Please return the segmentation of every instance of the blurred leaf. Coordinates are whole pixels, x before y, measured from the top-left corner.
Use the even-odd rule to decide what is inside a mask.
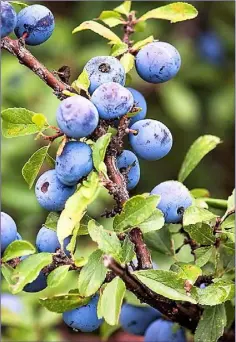
[[[172,256],[174,253],[172,246],[172,242],[170,233],[168,229],[168,225],[165,225],[163,228],[158,231],[150,232],[144,235],[144,238],[147,245],[151,250],[156,251],[162,253],[166,255]]]
[[[48,145],[42,147],[33,154],[22,168],[22,174],[25,180],[29,186],[29,189],[31,189],[38,174],[44,162],[48,152],[50,145]]]
[[[110,142],[112,134],[111,133],[107,133],[102,136],[98,138],[98,139],[93,147],[93,154],[92,152],[93,161],[95,169],[99,172],[102,172],[106,177],[107,175],[107,170],[104,160],[107,148]]]
[[[127,75],[126,73],[126,77],[125,86],[127,87],[131,85],[132,81],[132,76],[128,73]]]
[[[8,285],[12,285],[13,283],[12,279],[12,275],[14,271],[14,267],[13,269],[10,265],[6,264],[2,264],[1,266],[1,270],[2,274],[3,275],[5,279],[8,284]]]
[[[196,265],[200,267],[201,267],[208,263],[212,256],[215,249],[215,247],[213,246],[209,246],[207,247],[203,247],[197,248],[194,252],[194,253],[196,257]]]
[[[57,230],[57,223],[59,219],[60,215],[59,213],[55,212],[50,212],[48,215],[44,224],[46,227],[55,231]],[[86,213],[81,220],[79,224],[79,229],[77,234],[78,236],[83,235],[88,235],[88,223],[91,219],[91,217]],[[75,226],[76,228],[77,226],[77,225]]]
[[[228,209],[229,210],[233,209],[235,206],[235,189],[234,189],[231,196],[228,197],[227,205]]]
[[[32,118],[32,122],[37,125],[40,130],[44,129],[49,126],[47,120],[47,118],[42,114],[34,114]]]
[[[120,14],[114,11],[102,11],[98,19],[102,21],[107,25],[110,27],[114,27],[120,24],[122,24],[122,18]]]
[[[198,14],[198,12],[195,7],[187,3],[180,2],[176,2],[176,3],[169,4],[152,10],[146,13],[138,19],[140,20],[138,21],[144,21],[148,19],[161,19],[170,20],[171,23],[175,23],[178,22],[195,18]]]
[[[91,220],[88,225],[88,230],[92,240],[98,244],[98,248],[102,250],[104,253],[113,256],[119,262],[122,255],[122,249],[121,244],[118,238],[114,232],[112,231],[105,230],[101,225],[96,225],[95,221]]]
[[[99,179],[97,173],[91,172],[87,178],[82,184],[79,188],[67,201],[65,205],[65,208],[62,212],[58,221],[57,226],[57,234],[60,244],[63,245],[64,239],[69,236],[73,234],[74,228],[77,233],[78,227],[76,227],[80,222],[85,213],[88,205],[94,201],[98,194],[99,188]],[[72,245],[70,241],[70,243],[67,247],[67,249],[73,251],[74,247],[75,240]]]
[[[16,7],[16,11],[18,6],[21,10],[22,9],[26,7],[28,7],[28,4],[22,2],[16,1],[11,1],[11,6],[12,4],[15,9]]]
[[[34,123],[33,123],[32,119],[35,114],[35,113],[24,108],[9,108],[7,109],[2,111],[1,115],[2,117],[2,133],[4,137],[9,138],[28,135],[37,133],[37,132],[41,131],[38,126]]]
[[[100,336],[102,340],[103,341],[107,341],[110,336],[116,331],[120,328],[120,325],[111,325],[113,326],[109,325],[106,321],[104,321],[101,326],[100,329]]]
[[[131,1],[126,1],[124,2],[113,10],[117,12],[123,14],[127,16],[130,12],[131,8]]]
[[[224,305],[215,305],[217,306],[210,307],[206,307],[204,310],[200,320],[199,321],[194,337],[194,342],[216,342],[223,335],[224,331],[224,327],[225,327],[227,322],[225,309]]]
[[[18,293],[23,290],[24,286],[29,283],[33,282],[38,276],[40,272],[43,268],[51,263],[52,263],[52,254],[48,253],[43,253],[42,251],[42,253],[31,255],[22,261],[17,266],[14,271],[12,277],[13,282],[14,280],[14,285],[10,285],[11,292],[14,294]]]
[[[199,298],[199,304],[212,306],[224,303],[225,301],[230,300],[235,297],[234,296],[234,283],[229,281],[227,282],[221,280],[217,282],[212,284],[203,289],[197,288],[197,290]]]
[[[196,300],[192,297],[187,295],[185,289],[184,290],[185,281],[177,278],[175,273],[171,271],[157,270],[146,270],[144,271],[137,271],[133,273],[141,282],[153,291],[161,295],[170,299],[190,302],[196,304]]]
[[[82,72],[79,76],[76,81],[73,82],[72,85],[73,88],[80,93],[80,91],[81,89],[87,92],[90,85],[90,81],[89,76],[85,68]]]
[[[147,233],[152,231],[156,231],[162,228],[163,227],[165,222],[163,213],[158,209],[156,209],[151,216],[150,216],[143,222],[139,224],[139,227],[143,233]]]
[[[81,297],[77,294],[67,293],[69,294],[62,294],[47,298],[43,298],[39,299],[40,304],[47,308],[50,311],[58,313],[63,313],[66,311],[72,310],[85,305],[90,301],[90,297],[86,298]]]
[[[125,53],[128,49],[128,45],[125,43],[121,42],[121,43],[116,44],[112,46],[111,52],[111,56],[112,56],[116,57]]]
[[[84,30],[91,30],[109,40],[110,41],[118,43],[121,42],[121,39],[113,32],[109,29],[102,25],[94,21],[86,21],[82,23],[72,31],[72,33],[76,33],[81,31]]]
[[[35,247],[29,242],[24,240],[15,240],[7,246],[6,250],[4,252],[2,260],[4,262],[6,262],[14,258],[31,254],[34,254],[36,251]]]
[[[210,198],[205,197],[203,198],[199,198],[199,200],[201,200],[205,201],[206,204],[210,206],[208,207],[219,209],[223,209],[223,210],[227,208],[227,202],[226,200]]]
[[[200,104],[199,99],[195,92],[191,88],[186,86],[184,83],[175,79],[170,82],[163,84],[161,88],[156,88],[161,99],[164,109],[171,119],[176,122],[179,126],[191,129],[195,129],[199,123],[201,112]]]
[[[123,66],[125,70],[126,74],[130,72],[133,69],[134,65],[135,58],[134,57],[131,53],[127,52],[129,53],[126,53],[121,57],[120,62]]]
[[[14,307],[12,311],[8,308],[1,305],[1,325],[3,326],[7,326],[8,328],[12,326],[18,327],[18,330],[20,326],[21,327],[27,328],[29,322],[24,319],[22,319],[22,312],[14,312]]]
[[[147,24],[145,21],[141,21],[139,22],[136,24],[135,24],[134,28],[135,32],[144,32],[146,28]]]
[[[153,42],[154,41],[154,37],[152,35],[143,40],[137,42],[132,46],[132,50],[134,51],[138,51],[139,50],[143,47],[149,43]]]
[[[190,192],[191,194],[194,198],[209,197],[210,195],[209,191],[207,189],[197,188],[196,189],[192,189]]]
[[[213,229],[207,224],[203,223],[198,223],[191,225],[191,224],[185,227],[184,226],[184,230],[190,235],[190,237],[198,243],[204,245],[210,245],[214,244],[216,239],[213,233]]]
[[[185,211],[183,217],[183,226],[193,225],[197,223],[208,222],[213,221],[211,220],[216,219],[217,216],[209,211],[205,209],[197,207],[198,206],[189,206]]]
[[[48,287],[52,287],[50,288],[56,287],[65,279],[68,273],[70,266],[71,265],[61,265],[63,266],[59,266],[50,273],[47,277],[47,283]]]
[[[128,236],[126,235],[125,239],[122,245],[122,263],[126,264],[132,260],[135,256],[134,245],[130,240]]]
[[[111,282],[107,284],[102,294],[101,303],[101,312],[106,322],[110,325],[117,325],[119,321],[119,317],[122,304],[126,289],[124,282],[118,277],[115,277]]]
[[[202,275],[202,271],[199,266],[184,263],[180,262],[173,264],[170,269],[172,271],[176,273],[178,278],[185,279],[189,281],[191,281],[192,284],[194,284],[198,277]]]
[[[206,135],[199,137],[192,145],[186,155],[178,176],[178,181],[183,182],[207,153],[208,153],[212,150],[221,142],[219,138],[215,136],[210,135]]]
[[[152,195],[146,198],[141,195],[137,195],[128,200],[124,205],[121,214],[115,216],[113,224],[114,230],[117,232],[122,232],[133,227],[139,226],[143,222],[149,218],[156,210],[156,206],[157,206],[160,200],[160,196]]]
[[[105,279],[107,271],[106,267],[104,266],[103,259],[103,252],[99,250],[96,250],[90,255],[87,263],[82,269],[79,275],[79,277],[78,286],[80,295],[86,297],[94,294],[100,287],[103,283]]]

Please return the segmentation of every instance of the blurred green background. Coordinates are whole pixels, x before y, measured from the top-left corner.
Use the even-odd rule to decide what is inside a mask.
[[[202,187],[209,189],[212,197],[227,198],[234,186],[234,24],[235,2],[196,1],[191,3],[200,11],[197,19],[175,24],[160,20],[149,20],[143,32],[136,32],[132,38],[137,41],[152,35],[157,39],[171,43],[179,50],[182,58],[182,66],[177,76],[169,82],[156,86],[144,82],[133,69],[131,87],[141,91],[147,100],[148,108],[147,117],[159,120],[168,126],[173,135],[174,143],[171,152],[164,158],[156,162],[141,161],[141,181],[132,194],[148,192],[156,185],[163,181],[176,178],[185,154],[193,141],[200,135],[211,134],[219,136],[224,142],[218,148],[207,156],[185,182],[188,188]],[[90,31],[85,31],[72,35],[72,30],[82,22],[98,17],[101,11],[113,9],[121,3],[114,1],[42,1],[55,15],[56,27],[52,36],[44,45],[28,48],[37,58],[51,70],[57,70],[63,65],[70,65],[72,73],[71,81],[77,78],[87,61],[94,56],[110,54],[106,39]],[[34,242],[37,232],[45,221],[47,213],[38,206],[33,189],[29,190],[21,174],[21,169],[33,152],[41,146],[41,142],[29,137],[9,139],[2,138],[2,211],[9,213],[17,223],[18,229],[23,238]],[[18,63],[15,57],[3,50],[2,55],[2,109],[10,107],[24,107],[37,113],[42,113],[46,115],[50,124],[56,124],[55,115],[59,102],[50,89],[28,69]],[[211,60],[200,48],[199,38],[207,32],[214,32],[220,43],[220,58]],[[98,219],[102,210],[111,205],[111,200],[105,190],[90,210],[90,214]],[[137,10],[139,16],[151,9],[169,3],[160,1],[133,1],[133,9]],[[122,35],[121,26],[113,28],[115,32]],[[56,152],[52,148],[51,155]],[[20,337],[13,337],[17,341]]]

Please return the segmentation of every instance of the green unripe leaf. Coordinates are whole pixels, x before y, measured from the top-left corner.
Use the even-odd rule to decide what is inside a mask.
[[[48,287],[52,287],[50,288],[56,287],[65,279],[68,273],[70,266],[71,265],[64,265],[60,266],[55,269],[48,275],[47,279],[47,283]]]
[[[123,66],[125,70],[126,74],[130,72],[133,69],[134,65],[135,58],[134,57],[131,53],[127,52],[129,53],[126,53],[121,57],[120,62]]]
[[[92,152],[94,166],[95,168],[98,172],[102,172],[106,177],[107,175],[107,171],[106,166],[103,162],[105,157],[106,151],[111,139],[112,134],[110,133],[106,133],[98,139],[93,147],[93,154]]]
[[[79,76],[77,80],[72,83],[72,87],[79,93],[80,93],[80,90],[84,90],[87,94],[88,89],[90,85],[90,80],[87,72],[86,69],[83,69],[82,73]],[[75,95],[77,94],[72,94]]]
[[[6,262],[14,258],[31,254],[34,254],[36,251],[35,247],[29,242],[24,240],[16,240],[9,244],[4,252],[2,260],[4,262]]]
[[[40,130],[44,129],[49,126],[47,120],[47,118],[42,114],[34,114],[32,118],[32,122],[36,124]]]
[[[77,294],[79,293],[66,293],[68,294],[64,294],[53,296],[54,297],[43,298],[39,299],[40,304],[46,308],[50,311],[58,313],[63,313],[66,311],[72,310],[81,306],[85,305],[90,301],[90,297],[87,298],[81,297]]]
[[[198,277],[202,275],[202,271],[199,266],[194,265],[190,264],[182,263],[183,262],[179,262],[174,264],[173,264],[170,269],[172,271],[176,273],[177,273],[177,277],[183,279],[190,281],[193,285],[194,284]]]
[[[154,41],[154,37],[152,35],[147,38],[143,40],[137,42],[133,45],[132,49],[133,51],[137,51],[139,50],[143,47],[149,43],[150,43]]]
[[[130,14],[131,6],[131,1],[126,1],[124,2],[113,10],[117,12],[125,15],[128,16],[129,12]]]
[[[119,43],[112,46],[111,52],[111,56],[112,56],[116,57],[121,55],[125,53],[128,49],[128,45],[127,44],[122,42],[123,43]]]
[[[102,21],[107,25],[110,27],[114,27],[120,24],[122,24],[122,18],[120,14],[114,11],[103,11],[100,15],[98,19]]]

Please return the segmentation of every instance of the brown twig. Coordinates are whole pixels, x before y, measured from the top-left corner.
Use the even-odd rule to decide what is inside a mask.
[[[1,48],[6,50],[18,58],[19,62],[27,67],[31,70],[42,80],[50,87],[53,89],[57,97],[61,99],[66,97],[62,93],[65,89],[71,92],[75,92],[73,88],[70,86],[57,79],[53,73],[51,72],[32,55],[18,40],[14,40],[8,37],[4,37],[6,38],[1,39]]]
[[[151,269],[152,267],[152,263],[150,254],[147,249],[147,247],[143,239],[143,236],[141,230],[138,228],[133,228],[129,233],[130,239],[134,244],[135,248],[135,252],[137,257],[138,263],[138,269],[144,270],[147,269]]]
[[[125,268],[120,265],[111,257],[106,255],[104,258],[104,265],[123,280],[126,285],[127,289],[134,293],[137,298],[142,302],[146,303],[160,311],[160,312],[171,320],[179,323],[183,326],[193,331],[195,330],[201,313],[197,305],[193,305],[189,306],[187,303],[187,307],[191,307],[191,311],[183,306],[178,304],[174,301],[157,294],[151,290],[143,284],[132,274]]]

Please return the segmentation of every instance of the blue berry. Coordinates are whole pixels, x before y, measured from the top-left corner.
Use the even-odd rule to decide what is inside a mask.
[[[123,116],[129,112],[133,106],[134,102],[133,96],[130,91],[119,84],[114,82],[110,82],[100,85],[94,92],[91,98],[91,100],[97,108],[99,115],[102,119],[109,120],[115,119]]]
[[[3,38],[10,34],[15,28],[17,20],[17,15],[14,9],[10,3],[6,1],[2,1],[1,4],[1,38]]]
[[[47,7],[40,5],[33,5],[26,7],[19,12],[17,16],[17,23],[15,29],[15,33],[18,38],[22,38],[23,34],[27,33],[27,37],[25,39],[26,44],[31,45],[38,45],[44,42],[49,39],[53,32],[55,26],[53,14],[51,12]]]
[[[129,133],[129,139],[130,143],[136,155],[141,158],[147,160],[157,160],[162,158],[170,152],[172,145],[172,136],[170,131],[165,125],[158,121],[150,119],[144,119],[146,120],[141,120],[132,125],[130,129],[137,131],[137,134]]]
[[[9,244],[17,239],[17,228],[15,223],[13,219],[7,214],[3,212],[1,212],[1,252],[2,254]]]
[[[109,56],[99,56],[93,58],[86,63],[85,69],[87,72],[90,80],[90,84],[89,91],[91,95],[97,87],[98,88],[102,84],[110,82],[115,82],[120,84],[124,86],[125,82],[126,76],[124,68],[120,62],[115,57]]]
[[[97,314],[97,306],[99,298],[96,294],[91,300],[88,304],[77,308],[73,310],[67,311],[63,313],[63,319],[66,324],[72,328],[77,329],[83,332],[91,332],[95,330],[101,325],[103,321],[102,319],[98,319]]]
[[[200,289],[205,289],[206,288],[206,284],[205,283],[201,283],[203,284],[200,284]]]
[[[123,329],[127,332],[131,334],[140,335],[144,335],[145,332],[148,327],[152,322],[161,317],[161,316],[160,312],[151,307],[144,307],[146,306],[141,307],[135,306],[125,303],[122,307],[120,317],[120,323]]]
[[[76,96],[69,97],[61,102],[57,111],[57,121],[60,128],[67,136],[73,138],[77,139],[81,138],[86,137],[92,133],[96,128],[98,124],[99,119],[98,112],[94,104],[87,99],[79,95],[74,95]]]
[[[87,176],[91,172],[93,168],[92,151],[89,145],[85,144],[87,143],[71,141],[66,144],[61,155],[56,157],[56,166],[55,168],[58,179],[65,185],[74,185],[78,183],[81,178]]]
[[[40,176],[36,184],[35,189],[36,197],[40,205],[45,209],[49,211],[60,211],[64,209],[65,204],[67,200],[76,190],[76,186],[72,186],[70,187],[65,185],[60,182],[56,175],[56,170],[48,170]]]
[[[55,253],[57,249],[61,247],[58,239],[56,231],[54,231],[45,227],[42,227],[39,231],[36,238],[36,245],[38,252],[42,252]],[[69,243],[70,243],[71,237],[67,237],[64,241],[64,249],[65,253],[69,256],[70,254],[68,250],[66,248]]]
[[[136,107],[141,107],[142,109],[138,114],[131,118],[130,122],[130,126],[131,126],[136,122],[140,120],[143,120],[146,116],[147,110],[147,106],[146,101],[143,95],[138,91],[132,88],[127,88],[132,94],[134,99],[134,103]]]
[[[24,308],[23,302],[22,301],[18,296],[7,293],[2,293],[1,296],[1,309],[5,309],[16,314],[19,314],[23,312]]]
[[[148,44],[139,51],[136,57],[136,68],[137,72],[141,78],[150,83],[162,83],[167,81],[173,78],[177,73],[180,67],[181,63],[181,58],[178,52],[175,47],[170,44],[164,42],[160,42],[156,41]]]
[[[187,188],[180,182],[171,180],[172,181],[166,181],[161,183],[154,188],[151,192],[151,194],[160,195],[161,199],[157,207],[163,212],[165,219],[165,223],[176,223],[181,222],[183,215],[184,211],[192,204],[192,198]]]
[[[165,342],[169,341],[174,342],[186,342],[185,334],[183,329],[181,328],[176,331],[177,332],[173,331],[173,327],[174,323],[169,321],[165,321],[161,319],[159,319],[151,324],[148,328],[145,334],[144,341],[145,342]]]
[[[23,291],[32,293],[39,292],[43,290],[47,287],[47,282],[46,277],[42,271],[41,271],[36,279],[32,282],[28,284],[24,287]]]
[[[119,170],[126,169],[128,168],[130,169],[128,172],[127,177],[128,175],[127,184],[127,189],[130,190],[134,188],[138,183],[140,178],[140,169],[139,162],[137,158],[134,153],[128,150],[124,150],[117,158],[117,166]]]
[[[200,35],[198,41],[198,45],[201,56],[208,62],[212,64],[218,65],[222,63],[224,60],[224,48],[222,43],[220,39],[215,32],[214,32],[208,31],[210,32],[205,32]]]

